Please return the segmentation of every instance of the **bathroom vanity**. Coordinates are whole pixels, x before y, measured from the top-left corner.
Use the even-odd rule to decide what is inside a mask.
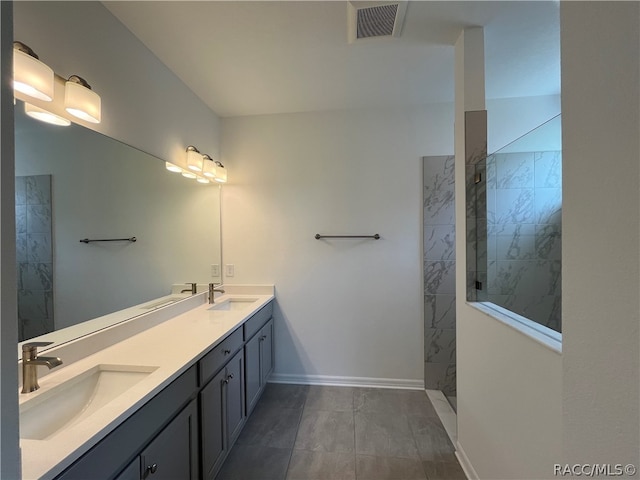
[[[273,368],[273,287],[261,287],[253,290],[226,286],[227,293],[217,298],[214,306],[206,303],[206,294],[198,294],[113,327],[102,333],[117,340],[105,347],[105,340],[97,341],[90,336],[76,340],[86,345],[64,345],[45,354],[59,356],[67,366],[40,378],[41,390],[20,396],[22,465],[23,479],[61,479],[113,478],[120,480],[147,479],[213,479],[220,468],[265,387],[267,379]],[[139,322],[139,333],[122,340],[115,330],[119,328],[134,328],[130,322]],[[65,355],[78,360],[65,363]]]

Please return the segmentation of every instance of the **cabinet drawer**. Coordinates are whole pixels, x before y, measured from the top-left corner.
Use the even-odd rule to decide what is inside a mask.
[[[263,325],[270,319],[272,315],[273,307],[272,302],[270,302],[257,312],[249,319],[245,322],[244,327],[244,339],[249,340],[254,334],[258,332]]]
[[[222,367],[229,361],[232,357],[243,345],[243,332],[242,327],[239,327],[224,340],[212,350],[199,362],[200,378],[200,386],[205,385],[208,380]]]

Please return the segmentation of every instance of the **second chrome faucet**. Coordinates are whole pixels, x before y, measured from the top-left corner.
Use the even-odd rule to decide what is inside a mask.
[[[224,293],[225,293],[225,290],[221,288],[217,288],[222,286],[222,284],[209,283],[209,304],[214,304],[215,302],[215,292]]]

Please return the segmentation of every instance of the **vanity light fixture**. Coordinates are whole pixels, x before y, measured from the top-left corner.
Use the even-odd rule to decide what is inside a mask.
[[[71,75],[65,85],[65,94],[64,105],[67,112],[81,119],[91,123],[100,123],[101,119],[101,101],[100,96],[91,89],[91,87],[83,78],[76,75]]]
[[[177,173],[181,173],[182,172],[182,168],[169,162],[165,162],[166,169],[171,172]]]
[[[203,168],[203,155],[193,146],[191,145],[186,148],[187,154],[187,168],[196,172],[201,172]]]
[[[204,153],[203,158],[203,175],[214,180],[216,176],[216,164],[210,156]]]
[[[217,165],[216,172],[215,181],[219,183],[226,183],[227,181],[227,173],[226,169],[223,164],[219,161],[215,161],[216,167]]]
[[[182,170],[182,176],[186,177],[184,178],[194,179],[198,176],[194,173],[190,171],[186,170]]]
[[[207,178],[199,176],[197,176],[196,180],[198,183],[205,184],[209,184],[210,182]]]
[[[31,48],[19,41],[13,41],[13,81],[14,89],[24,94],[47,102],[52,101],[54,93],[54,71],[44,63],[39,60],[39,58]]]
[[[29,116],[33,118],[50,124],[62,126],[69,126],[72,122],[68,119],[60,116],[41,108],[26,102],[24,103],[25,109],[25,113]]]

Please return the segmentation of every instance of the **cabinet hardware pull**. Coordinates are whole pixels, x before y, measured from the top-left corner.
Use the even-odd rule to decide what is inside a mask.
[[[231,350],[227,349],[226,349],[223,351],[224,355],[227,355],[231,353]]]
[[[228,384],[229,383],[229,379],[227,378],[228,379],[224,379],[223,382],[224,384]]]
[[[156,463],[152,464],[154,465],[148,466],[147,467],[147,471],[151,473],[149,474],[155,474],[157,470],[158,467]]]
[[[258,338],[262,341],[263,341],[268,337],[265,335],[262,336]]]
[[[232,373],[230,374],[229,374],[227,378],[229,379],[233,379],[234,378],[234,374]]]

